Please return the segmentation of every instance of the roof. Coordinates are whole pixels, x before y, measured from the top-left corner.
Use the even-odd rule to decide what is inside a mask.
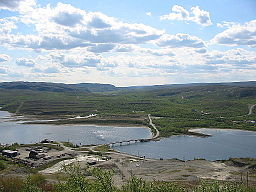
[[[7,150],[3,150],[2,153],[9,153],[9,154],[13,153],[17,153],[18,151]]]

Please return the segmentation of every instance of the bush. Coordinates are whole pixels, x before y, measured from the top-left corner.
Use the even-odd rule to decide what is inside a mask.
[[[24,181],[20,178],[16,177],[0,177],[0,191],[3,192],[20,192],[24,185]]]
[[[45,182],[46,184],[46,180],[45,176],[44,176],[40,174],[33,174],[35,175],[30,175],[28,178],[29,181],[30,179],[30,182],[37,186],[40,186],[44,184]]]
[[[19,178],[0,177],[0,192],[41,192],[45,191],[62,192],[252,192],[256,191],[256,188],[254,187],[249,188],[243,185],[233,183],[219,182],[212,182],[208,183],[204,182],[193,188],[188,188],[169,182],[159,182],[161,181],[148,182],[140,178],[132,176],[127,183],[119,189],[113,185],[113,176],[112,172],[100,169],[101,168],[88,168],[82,169],[81,167],[72,165],[64,167],[67,175],[68,175],[66,181],[62,181],[57,184],[48,184],[43,176],[38,174],[29,176],[25,181]],[[94,178],[86,178],[87,174]]]
[[[0,160],[0,171],[5,169],[6,167],[6,165],[2,162]]]

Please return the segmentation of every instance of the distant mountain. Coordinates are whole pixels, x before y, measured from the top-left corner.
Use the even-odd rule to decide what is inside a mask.
[[[105,92],[118,90],[118,88],[113,85],[107,84],[88,83],[72,84],[55,83],[41,82],[27,82],[19,81],[17,82],[6,82],[0,83],[0,88],[7,89],[12,89],[27,90],[40,91],[59,92]]]
[[[124,87],[121,89],[132,89],[137,90],[141,89],[148,90],[152,90],[166,88],[180,88],[191,87],[208,86],[231,86],[248,87],[256,87],[256,81],[250,81],[246,82],[236,82],[218,83],[197,83],[179,84],[167,84],[161,85],[143,86],[136,86]]]
[[[28,82],[19,81],[15,82],[6,82],[0,83],[0,88],[5,89],[16,89],[40,91],[59,92],[83,92],[87,93],[92,92],[100,92],[123,91],[127,92],[134,91],[160,91],[158,90],[167,91],[172,89],[204,87],[210,89],[215,86],[219,86],[240,87],[238,93],[233,93],[240,95],[255,95],[256,81],[242,82],[220,83],[203,83],[181,84],[172,84],[162,85],[142,86],[120,87],[116,87],[110,84],[89,83],[71,84],[58,83],[40,82]],[[166,92],[162,94],[174,94],[172,93],[166,93]]]
[[[115,91],[119,89],[120,88],[118,88],[113,85],[109,84],[105,84],[91,83],[82,83],[78,84],[70,84],[70,86],[75,87],[78,89],[83,90],[83,89],[88,90],[91,92],[104,92]]]
[[[0,83],[0,88],[7,89],[14,89],[40,91],[58,92],[71,92],[76,91],[76,88],[65,84],[60,83],[56,83],[38,82],[25,82],[20,81],[16,82],[6,82]],[[87,89],[86,92],[89,92]]]

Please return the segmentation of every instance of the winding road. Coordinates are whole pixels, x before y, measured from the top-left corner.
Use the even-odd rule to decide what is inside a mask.
[[[255,103],[254,105],[251,105],[249,106],[249,110],[248,115],[251,115],[253,111],[253,109],[256,105]]]
[[[23,107],[24,103],[25,102],[21,102],[21,103],[16,110],[16,112],[14,113],[18,114],[19,113],[21,108]]]
[[[150,125],[155,129],[156,133],[153,135],[152,139],[154,139],[158,138],[160,133],[159,132],[155,125],[153,123],[151,118],[151,114],[148,114],[149,122]]]

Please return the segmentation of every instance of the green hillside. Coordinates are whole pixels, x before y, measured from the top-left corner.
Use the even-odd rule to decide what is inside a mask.
[[[249,107],[256,103],[256,82],[209,84],[168,85],[144,87],[139,87],[117,88],[111,85],[91,84],[77,84],[71,85],[47,83],[22,83],[27,85],[22,87],[13,86],[16,83],[0,83],[0,104],[3,108],[1,109],[14,113],[29,115],[34,115],[38,118],[62,118],[97,114],[97,117],[88,119],[68,120],[59,123],[96,123],[141,124],[146,124],[147,114],[158,117],[153,120],[159,129],[162,136],[166,136],[174,134],[186,133],[189,128],[205,127],[214,128],[232,128],[239,129],[256,130],[256,126],[255,122],[256,118],[255,107],[252,112],[249,116]],[[42,87],[47,85],[49,89],[43,91]],[[62,91],[58,90],[62,87]]]

